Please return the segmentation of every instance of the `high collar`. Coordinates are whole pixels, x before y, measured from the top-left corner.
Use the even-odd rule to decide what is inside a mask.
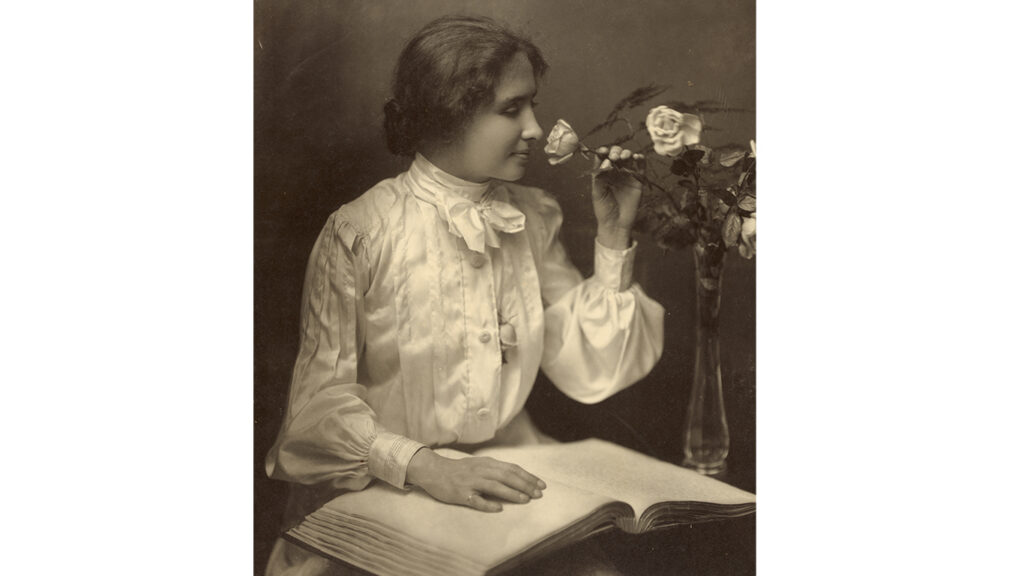
[[[445,172],[431,163],[421,155],[417,154],[412,165],[407,173],[412,193],[416,198],[433,206],[441,220],[448,224],[449,232],[464,239],[470,250],[481,253],[489,246],[497,248],[501,245],[499,232],[513,234],[524,230],[525,215],[516,207],[508,203],[508,190],[496,180],[480,183],[466,181]]]
[[[473,182],[462,179],[448,173],[433,164],[420,153],[416,153],[414,160],[409,171],[410,176],[415,184],[432,191],[436,194],[453,193],[461,197],[478,203],[487,193],[491,185],[491,181],[480,183]]]

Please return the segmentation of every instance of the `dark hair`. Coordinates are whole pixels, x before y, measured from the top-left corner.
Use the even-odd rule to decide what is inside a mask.
[[[454,140],[479,108],[492,103],[495,88],[506,65],[519,53],[524,53],[532,65],[536,77],[542,76],[548,67],[540,52],[533,43],[492,20],[480,17],[446,16],[431,22],[417,33],[405,46],[396,65],[393,81],[393,96],[385,105],[385,130],[388,148],[394,154],[412,156],[427,138],[447,142]]]

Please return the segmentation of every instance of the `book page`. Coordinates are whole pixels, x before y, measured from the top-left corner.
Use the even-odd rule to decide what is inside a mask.
[[[515,463],[548,483],[559,482],[605,495],[629,504],[638,518],[649,506],[662,502],[704,502],[727,505],[749,504],[755,502],[755,495],[692,471],[599,439],[589,439],[578,442],[517,447],[500,447],[480,450],[475,454]]]
[[[462,557],[484,566],[493,566],[568,527],[615,500],[606,496],[578,490],[553,479],[549,481],[543,497],[523,504],[502,501],[503,511],[496,513],[486,513],[468,507],[441,503],[419,489],[403,491],[382,483],[375,483],[363,491],[348,493],[326,504],[323,509],[329,512],[371,518],[383,525],[390,526],[428,546],[455,552]],[[460,453],[441,449],[444,456],[455,457]]]

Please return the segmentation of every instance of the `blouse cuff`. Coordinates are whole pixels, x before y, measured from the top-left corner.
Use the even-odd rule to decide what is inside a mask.
[[[637,242],[634,240],[629,248],[622,250],[607,248],[595,239],[594,260],[594,277],[600,285],[617,292],[625,291],[632,285],[634,264]]]
[[[425,445],[402,436],[388,432],[380,431],[370,447],[368,466],[372,475],[400,489],[406,489],[406,474],[408,465],[414,454]]]

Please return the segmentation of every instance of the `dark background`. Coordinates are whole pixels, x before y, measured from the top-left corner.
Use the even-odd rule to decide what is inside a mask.
[[[257,0],[255,4],[254,71],[255,150],[254,527],[256,572],[261,574],[281,516],[287,486],[266,478],[262,460],[275,437],[285,409],[290,373],[298,346],[299,303],[306,257],[328,214],[381,180],[404,170],[409,161],[389,155],[381,135],[382,106],[389,93],[390,73],[404,41],[432,18],[451,12],[492,16],[531,37],[552,67],[540,85],[538,119],[545,131],[560,117],[585,131],[600,121],[617,101],[634,88],[651,83],[672,85],[659,100],[720,100],[729,106],[752,111],[710,115],[703,143],[713,146],[755,138],[755,12],[753,0],[704,1],[700,0],[620,1],[601,0],[397,1]],[[642,236],[635,277],[666,310],[665,355],[649,377],[597,406],[585,406],[568,399],[541,377],[527,406],[541,428],[563,441],[597,435],[677,463],[682,461],[682,428],[693,363],[694,284],[692,255],[687,251],[665,253]],[[721,319],[723,375],[732,442],[726,481],[755,491],[755,264],[732,253],[726,265]],[[709,566],[703,559],[686,562],[687,571],[733,573],[752,571],[754,521],[745,520],[717,526],[695,527],[642,538],[621,538],[606,545],[650,552],[685,548],[735,557]],[[592,244],[596,228],[581,164],[550,168],[540,153],[532,155],[523,183],[549,189],[559,200],[566,215],[561,239],[584,275],[592,271]],[[647,105],[633,112],[636,121],[642,121]]]

